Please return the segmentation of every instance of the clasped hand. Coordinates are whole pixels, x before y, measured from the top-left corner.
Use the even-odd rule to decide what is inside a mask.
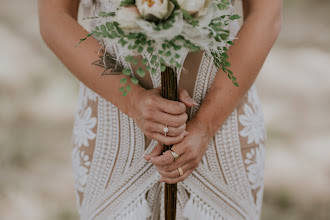
[[[158,141],[158,143],[151,153],[145,155],[145,159],[155,165],[158,171],[163,177],[158,181],[173,184],[185,180],[189,174],[196,169],[205,153],[209,142],[209,136],[203,126],[193,119],[187,121],[186,106],[191,107],[197,104],[194,100],[190,98],[188,93],[186,90],[179,88],[179,98],[180,102],[168,100],[161,97],[160,92],[160,86],[151,90],[146,90],[139,94],[138,99],[140,101],[134,102],[140,106],[134,108],[141,111],[135,111],[135,115],[134,118],[137,124],[147,137]],[[178,159],[175,162],[173,156],[170,151],[166,151],[163,155],[163,144],[172,145],[172,150],[179,155]],[[164,135],[163,128],[168,125],[169,130],[166,136]],[[184,175],[180,175],[178,168],[181,167]]]

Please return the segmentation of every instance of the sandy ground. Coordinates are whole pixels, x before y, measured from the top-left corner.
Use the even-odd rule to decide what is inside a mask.
[[[37,17],[36,0],[21,1],[15,0],[0,0],[0,99],[0,211],[1,219],[8,220],[22,219],[27,220],[62,220],[77,219],[70,157],[73,120],[77,102],[78,82],[46,47],[39,36]],[[257,79],[257,89],[262,103],[268,135],[264,201],[262,219],[268,220],[279,219],[318,219],[323,220],[330,218],[330,140],[330,53],[329,2],[320,0],[313,6],[309,0],[305,7],[300,1],[285,1],[283,28],[280,37],[268,57]]]

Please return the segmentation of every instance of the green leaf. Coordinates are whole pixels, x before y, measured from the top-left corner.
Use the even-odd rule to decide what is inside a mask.
[[[120,79],[120,83],[126,84],[125,83],[127,82],[127,78],[122,78]]]
[[[151,74],[155,75],[157,71],[154,67],[153,69],[152,67]]]
[[[235,14],[236,15],[233,15],[228,19],[232,20],[239,19],[241,17],[239,15]]]
[[[145,57],[142,61],[143,64],[146,65],[148,64],[148,61]]]
[[[239,87],[238,83],[237,82],[233,82],[234,85],[238,87]]]
[[[133,84],[137,85],[139,81],[138,80],[137,78],[133,77],[132,76],[131,81]]]
[[[102,32],[107,32],[106,27],[106,26],[102,24],[100,27]]]
[[[155,56],[154,54],[151,59],[151,62],[156,62],[157,58],[156,54]]]
[[[155,50],[151,47],[148,47],[147,50],[149,53],[153,53],[154,51]]]
[[[143,52],[143,47],[141,46],[138,47],[138,52],[141,53]]]
[[[112,22],[106,22],[106,26],[109,31],[113,31],[114,30],[114,26]]]
[[[166,66],[162,64],[161,65],[161,72],[164,72],[166,70]]]
[[[121,92],[125,91],[124,90],[124,87],[120,87],[119,90]]]
[[[130,76],[131,74],[131,70],[129,69],[125,69],[127,68],[123,69],[122,73],[125,75]]]
[[[126,89],[127,91],[131,91],[131,86],[128,84],[127,83]]]
[[[133,59],[132,62],[133,65],[137,65],[138,63],[138,59]]]
[[[175,58],[177,59],[181,57],[180,56],[179,54],[175,54]]]
[[[98,14],[98,16],[103,17],[107,15],[107,13],[103,11],[100,11]]]
[[[167,56],[171,56],[171,51],[168,51],[163,55]]]
[[[226,42],[231,45],[233,45],[233,42],[231,41]]]
[[[145,71],[140,67],[139,67],[136,72],[140,77],[144,77],[145,75]]]
[[[131,62],[133,58],[133,56],[129,55],[125,57],[125,59],[127,62]]]
[[[122,94],[122,96],[127,96],[127,91],[124,91]]]

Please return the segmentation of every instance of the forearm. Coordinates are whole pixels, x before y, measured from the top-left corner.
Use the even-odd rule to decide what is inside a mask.
[[[219,70],[203,102],[195,116],[196,119],[205,126],[210,138],[214,135],[235,108],[254,82],[271,48],[275,42],[280,31],[281,22],[279,18],[276,17],[272,18],[262,17],[263,14],[255,13],[251,13],[246,19],[241,28],[237,36],[239,38],[234,41],[234,45],[230,47],[228,52],[229,58],[228,60],[231,64],[231,69],[239,84],[239,87],[235,87],[232,82],[222,70]]]
[[[121,111],[130,116],[131,114],[129,108],[132,98],[132,94],[143,89],[140,85],[136,85],[130,82],[129,76],[124,75],[118,70],[113,73],[111,68],[106,72],[111,72],[111,75],[101,75],[105,70],[104,68],[91,63],[101,59],[100,58],[98,53],[101,45],[92,37],[89,38],[84,42],[74,49],[74,47],[80,39],[88,34],[76,20],[75,16],[64,10],[48,10],[44,7],[49,7],[51,6],[39,2],[40,28],[41,34],[45,42],[48,46],[71,72],[75,76],[88,87],[110,102],[118,107]],[[119,79],[124,78],[125,76],[132,89],[127,96],[122,96],[119,88],[123,86],[119,81]],[[50,13],[46,13],[49,11],[53,11]]]

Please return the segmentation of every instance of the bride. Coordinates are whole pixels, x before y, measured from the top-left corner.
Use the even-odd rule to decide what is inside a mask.
[[[79,101],[73,131],[72,165],[78,209],[81,219],[164,219],[164,183],[178,183],[177,208],[177,219],[202,220],[215,219],[259,219],[262,206],[266,132],[261,105],[254,82],[270,50],[277,38],[281,28],[281,14],[282,0],[242,0],[244,21],[241,27],[230,27],[237,38],[229,49],[229,61],[240,86],[236,88],[221,70],[216,69],[211,58],[202,51],[195,53],[188,53],[183,63],[184,71],[178,70],[179,102],[163,99],[160,94],[160,73],[147,75],[139,80],[137,85],[130,83],[131,89],[127,96],[121,96],[119,79],[126,77],[121,72],[122,68],[132,68],[133,72],[137,67],[132,67],[125,61],[119,44],[99,54],[100,43],[94,38],[90,38],[78,47],[74,48],[78,40],[87,34],[95,26],[95,22],[83,23],[78,17],[92,16],[99,11],[112,11],[112,0],[39,0],[40,32],[46,44],[80,82]],[[172,150],[162,154],[163,144],[173,145]],[[107,56],[105,64],[101,58],[105,52],[114,56]],[[140,56],[148,58],[148,53]]]

